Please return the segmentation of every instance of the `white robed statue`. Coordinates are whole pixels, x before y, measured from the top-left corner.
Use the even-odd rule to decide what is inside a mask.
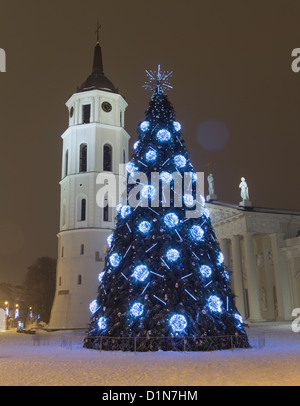
[[[243,201],[249,201],[249,195],[248,186],[246,182],[244,177],[242,177],[240,182],[239,187],[241,190],[241,194],[240,194]]]

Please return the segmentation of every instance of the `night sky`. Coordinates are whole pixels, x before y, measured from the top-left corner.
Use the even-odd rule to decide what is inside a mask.
[[[163,69],[174,71],[171,81],[174,88],[168,94],[181,124],[184,138],[195,170],[207,172],[208,162],[214,175],[216,192],[220,201],[237,204],[241,200],[239,186],[241,175],[245,177],[249,187],[250,198],[254,206],[300,210],[299,169],[300,141],[300,75],[291,70],[292,50],[300,46],[300,0],[251,0],[189,0],[184,2],[175,0],[116,0],[112,1],[92,0],[22,0],[8,1],[0,0],[0,47],[7,52],[7,73],[0,73],[0,162],[1,168],[0,237],[0,282],[19,284],[23,282],[28,267],[40,256],[57,257],[57,234],[59,230],[59,218],[62,135],[68,124],[68,113],[65,103],[91,72],[97,20],[102,24],[100,35],[105,74],[113,83],[129,104],[126,114],[126,129],[132,137],[131,145],[137,138],[136,128],[143,117],[152,93],[142,88],[146,78],[145,69],[155,70],[160,63]]]

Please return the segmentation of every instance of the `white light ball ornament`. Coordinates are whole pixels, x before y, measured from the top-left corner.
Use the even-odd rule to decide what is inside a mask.
[[[143,220],[145,221],[143,221],[139,224],[138,228],[141,233],[146,234],[150,231],[151,225],[149,221]]]
[[[159,142],[164,143],[170,140],[171,138],[171,134],[168,130],[164,129],[162,129],[157,132],[156,137]]]
[[[211,295],[208,299],[208,301],[207,301],[209,309],[214,312],[221,313],[222,311],[222,306],[223,302],[222,301],[219,297],[215,295]]]
[[[97,301],[98,300],[94,300],[90,303],[89,308],[90,311],[93,315],[99,308]]]
[[[182,155],[176,155],[173,160],[174,160],[175,165],[179,168],[183,168],[185,167],[187,162],[186,158]]]
[[[149,271],[147,266],[145,265],[140,265],[136,266],[132,275],[137,281],[144,282],[147,278],[149,275]]]
[[[183,315],[177,314],[175,314],[170,318],[169,323],[174,333],[182,332],[186,329],[187,325],[187,321],[186,319]]]
[[[180,254],[178,250],[174,249],[169,249],[166,254],[167,260],[170,262],[176,262],[180,256]]]
[[[144,121],[140,124],[140,128],[142,132],[146,132],[150,127],[150,125],[149,121]]]
[[[200,226],[196,225],[193,225],[190,230],[190,234],[193,240],[197,241],[201,241],[202,240],[204,235],[204,231]]]
[[[160,174],[160,178],[162,181],[162,182],[166,183],[170,183],[173,179],[173,178],[172,174],[169,173],[165,171]]]
[[[212,275],[212,271],[211,267],[210,267],[207,265],[204,265],[200,266],[200,267],[199,271],[202,276],[202,277],[207,278],[208,278]]]
[[[152,199],[155,196],[156,190],[153,185],[147,185],[142,188],[141,193],[142,197],[146,199],[148,198]]]
[[[179,221],[179,220],[178,216],[174,213],[169,213],[164,216],[164,222],[167,227],[172,228],[178,225]]]
[[[145,154],[146,161],[149,162],[154,162],[157,158],[157,154],[155,150],[151,149]]]
[[[137,302],[133,304],[130,310],[130,312],[134,317],[138,317],[142,315],[144,311],[144,305],[141,303]]]
[[[118,267],[121,261],[121,256],[117,253],[112,253],[109,258],[109,261],[112,267]]]
[[[173,123],[174,130],[177,132],[179,132],[181,129],[181,124],[179,122],[175,121]]]
[[[104,317],[100,317],[97,324],[98,324],[99,330],[103,330],[107,328],[107,319]]]

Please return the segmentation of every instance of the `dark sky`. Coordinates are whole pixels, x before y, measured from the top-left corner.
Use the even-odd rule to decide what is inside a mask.
[[[62,144],[61,135],[67,127],[68,113],[64,103],[91,72],[97,20],[102,24],[100,36],[104,63],[104,72],[127,100],[126,128],[134,142],[137,138],[136,127],[143,117],[152,93],[141,88],[146,79],[145,69],[155,69],[159,63],[165,70],[174,70],[169,98],[174,105],[195,170],[206,172],[209,161],[215,180],[216,192],[220,201],[235,203],[240,201],[239,181],[242,175],[247,179],[251,200],[255,206],[300,210],[299,174],[300,128],[300,75],[291,71],[292,50],[300,46],[300,0],[204,0],[188,0],[184,2],[175,0],[116,0],[112,1],[92,0],[20,0],[8,1],[0,0],[0,47],[7,52],[7,73],[0,73],[1,198],[0,223],[0,282],[22,283],[28,266],[39,256],[57,256],[57,234],[59,227],[59,187]]]

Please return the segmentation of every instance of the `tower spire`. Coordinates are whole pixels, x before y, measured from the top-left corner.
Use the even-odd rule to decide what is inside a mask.
[[[99,32],[101,28],[102,25],[98,23],[100,22],[98,20],[97,23],[97,30],[95,32],[97,36],[97,40],[96,44],[99,44],[100,43],[99,38]]]

